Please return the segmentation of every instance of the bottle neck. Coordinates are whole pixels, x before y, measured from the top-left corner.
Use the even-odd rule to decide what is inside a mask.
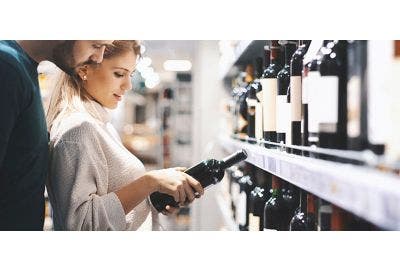
[[[308,210],[307,205],[308,205],[307,202],[307,192],[303,190],[301,191],[300,202],[300,208],[302,213],[307,213],[307,208]]]
[[[270,64],[280,64],[281,60],[281,51],[280,47],[273,47],[271,48],[270,59]]]
[[[247,154],[245,150],[241,150],[234,153],[227,157],[226,157],[220,161],[220,168],[224,170],[229,167],[230,167],[236,163],[237,163],[246,159],[247,158]]]
[[[272,183],[271,187],[272,191],[272,195],[275,195],[276,196],[280,190],[282,186],[282,185],[281,181],[277,177],[273,175],[272,178]]]
[[[285,45],[285,66],[288,65],[286,66],[290,65],[290,62],[293,55],[296,50],[296,44],[295,44],[290,43]]]
[[[307,194],[307,213],[312,214],[314,214],[315,216],[316,212],[315,203],[315,199],[314,195],[310,194]]]
[[[264,59],[265,63],[264,65],[265,69],[268,68],[269,64],[270,66],[271,60],[271,52],[269,48],[266,48],[265,50]]]

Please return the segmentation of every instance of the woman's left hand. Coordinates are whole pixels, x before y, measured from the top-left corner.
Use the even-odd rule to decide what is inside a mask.
[[[179,208],[176,208],[169,205],[166,206],[166,207],[161,213],[168,216],[171,215],[176,214],[179,210]]]

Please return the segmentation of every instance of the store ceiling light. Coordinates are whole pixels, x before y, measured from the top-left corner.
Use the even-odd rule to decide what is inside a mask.
[[[166,60],[163,65],[164,69],[167,71],[187,71],[191,70],[192,64],[190,61],[186,60]]]

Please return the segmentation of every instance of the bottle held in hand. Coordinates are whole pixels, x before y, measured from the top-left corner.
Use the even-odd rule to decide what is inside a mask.
[[[247,154],[244,150],[240,150],[233,154],[219,161],[219,160],[212,159],[206,160],[186,170],[185,172],[194,178],[199,181],[203,188],[217,183],[221,181],[224,175],[224,170],[239,162],[244,160],[247,158]],[[170,195],[158,192],[155,192],[150,195],[151,202],[156,209],[160,212],[164,210],[167,205],[174,207],[179,207],[178,203]]]

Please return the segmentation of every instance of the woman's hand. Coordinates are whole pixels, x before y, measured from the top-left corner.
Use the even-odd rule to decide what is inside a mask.
[[[153,184],[154,190],[163,193],[165,193],[173,197],[175,201],[182,205],[185,204],[186,201],[191,202],[196,198],[195,192],[201,195],[205,194],[203,188],[199,182],[189,175],[183,172],[185,168],[180,167],[176,168],[172,168],[152,171],[145,173],[151,180]]]

